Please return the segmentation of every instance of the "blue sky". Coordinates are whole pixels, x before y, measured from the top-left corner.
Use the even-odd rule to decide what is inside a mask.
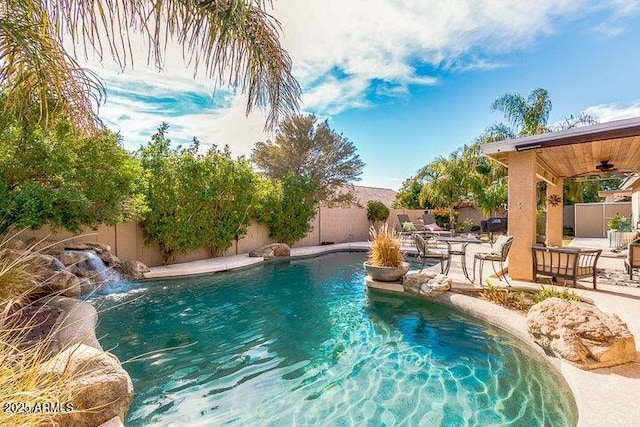
[[[282,24],[281,42],[293,59],[295,76],[303,87],[302,110],[328,119],[330,126],[353,142],[366,165],[360,184],[398,189],[403,181],[428,162],[474,140],[487,126],[503,120],[501,114],[490,110],[491,101],[502,94],[518,92],[526,96],[538,86],[548,90],[552,100],[551,124],[583,110],[597,117],[601,122],[640,115],[640,52],[640,0],[587,1],[583,0],[541,0],[534,2],[487,0],[327,0],[321,1],[275,0],[273,13]],[[270,138],[262,132],[265,115],[260,110],[245,118],[243,95],[220,89],[212,99],[213,83],[187,69],[181,61],[181,50],[175,45],[169,45],[166,68],[160,72],[145,65],[146,53],[132,68],[123,71],[106,62],[87,64],[104,79],[108,99],[99,112],[109,127],[121,133],[126,147],[134,150],[146,142],[162,120],[171,124],[170,136],[175,143],[185,143],[196,135],[204,146],[228,144],[235,155],[248,154],[256,141]]]

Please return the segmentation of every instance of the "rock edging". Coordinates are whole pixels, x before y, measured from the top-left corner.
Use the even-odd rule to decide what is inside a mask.
[[[95,328],[98,318],[97,310],[90,303],[62,296],[55,296],[44,302],[63,311],[53,328],[49,349],[54,356],[42,365],[41,369],[47,372],[60,373],[66,369],[71,369],[71,388],[76,391],[71,401],[74,411],[55,415],[55,421],[61,425],[106,426],[122,426],[133,396],[133,386],[129,376],[116,356],[103,350],[95,334]],[[97,411],[91,411],[92,408],[101,408]]]

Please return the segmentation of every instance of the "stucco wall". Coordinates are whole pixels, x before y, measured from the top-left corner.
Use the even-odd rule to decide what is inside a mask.
[[[77,241],[98,242],[110,245],[114,253],[123,260],[137,259],[150,266],[162,265],[161,251],[155,246],[146,244],[142,228],[138,222],[128,222],[111,227],[103,226],[95,230],[86,229],[78,237],[64,231],[55,233],[47,227],[37,231],[26,231],[21,234],[23,240],[36,239],[62,240],[72,238]],[[358,206],[345,208],[321,208],[319,213],[312,221],[312,229],[308,235],[294,244],[294,247],[316,246],[326,242],[340,243],[368,240],[369,222],[366,217],[366,209]],[[251,223],[245,236],[232,245],[224,255],[242,254],[273,242],[269,235],[268,227],[255,223]],[[422,225],[422,210],[391,209],[388,223],[393,227],[398,221],[397,214],[407,214],[417,227]],[[178,256],[174,262],[186,262],[212,257],[208,250],[201,249]],[[461,218],[477,215],[478,210],[461,213]]]

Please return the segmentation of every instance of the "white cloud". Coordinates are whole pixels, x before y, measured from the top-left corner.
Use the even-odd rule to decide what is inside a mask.
[[[459,72],[505,66],[498,55],[522,48],[537,37],[552,33],[560,20],[578,19],[596,10],[620,17],[637,12],[638,0],[617,0],[604,4],[587,0],[542,0],[531,2],[516,0],[332,0],[315,1],[279,0],[274,3],[273,15],[282,23],[281,42],[292,57],[295,75],[303,87],[302,108],[320,115],[334,115],[351,108],[365,108],[371,105],[373,97],[406,97],[411,86],[436,84],[440,82],[433,74],[439,69],[454,69]],[[161,73],[146,65],[147,48],[134,38],[135,67],[122,73],[113,65],[103,66],[92,60],[89,66],[102,77],[111,91],[100,115],[115,129],[119,129],[129,144],[136,146],[145,141],[161,121],[168,121],[177,135],[172,139],[185,141],[196,135],[205,143],[229,144],[234,154],[246,154],[255,142],[267,138],[262,132],[265,114],[258,110],[248,118],[244,117],[244,96],[220,91],[215,102],[206,103],[202,100],[213,92],[213,83],[201,74],[194,79],[193,72],[184,65],[181,47],[170,41],[165,60],[165,68]],[[198,98],[194,101],[183,98],[185,91]]]
[[[592,106],[586,109],[585,113],[592,115],[597,118],[599,122],[607,122],[616,120],[636,117],[640,117],[640,101],[634,104],[626,106],[621,106],[617,104],[603,104]]]

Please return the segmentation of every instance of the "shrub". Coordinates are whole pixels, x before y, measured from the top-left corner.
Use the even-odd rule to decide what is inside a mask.
[[[492,284],[490,280],[487,280],[487,288],[484,288],[480,293],[481,297],[486,300],[506,307],[512,309],[523,311],[528,311],[533,304],[523,291],[517,292],[507,289],[498,287]]]
[[[443,228],[447,228],[450,223],[450,215],[448,210],[447,209],[443,209],[437,208],[439,209],[434,209],[433,213],[434,215],[435,221],[437,225]]]
[[[33,342],[27,334],[32,326],[37,326],[34,310],[30,310],[27,296],[37,285],[31,262],[32,256],[29,250],[18,256],[9,253],[4,247],[8,239],[0,243],[0,361],[0,402],[4,403],[19,402],[33,408],[37,402],[67,402],[71,400],[71,376],[66,369],[62,374],[42,370],[41,365],[51,356],[48,351],[53,335],[49,334],[46,338]],[[0,417],[0,425],[52,425],[50,418],[52,414],[42,413],[23,413],[12,411],[2,411]]]
[[[88,137],[79,133],[65,120],[59,120],[54,127],[28,126],[4,117],[0,123],[0,233],[6,233],[10,227],[38,229],[45,225],[77,232],[84,226],[95,228],[102,224],[112,225],[138,217],[144,210],[144,199],[141,194],[143,180],[142,171],[136,159],[122,147],[119,136],[106,130]]]
[[[143,167],[147,175],[148,183],[146,193],[149,209],[141,223],[149,243],[158,245],[162,253],[164,264],[172,261],[177,254],[204,247],[209,249],[214,256],[222,255],[233,243],[236,238],[246,233],[249,217],[250,206],[254,199],[256,178],[248,161],[231,159],[228,149],[221,151],[214,146],[204,155],[198,154],[198,140],[186,148],[170,149],[170,140],[164,136],[169,126],[164,122],[152,137],[152,141],[138,152]]]
[[[371,239],[371,248],[368,255],[368,260],[371,265],[389,267],[397,267],[401,265],[404,259],[404,256],[401,250],[401,243],[393,229],[388,227],[388,223],[384,223],[378,230],[371,225],[369,232]]]
[[[62,373],[42,369],[42,364],[50,358],[47,349],[50,343],[51,337],[32,343],[26,337],[27,329],[23,327],[19,331],[6,325],[0,326],[0,358],[2,362],[0,366],[0,400],[6,404],[14,402],[33,408],[35,404],[46,402],[59,402],[62,407],[72,400],[75,391],[71,385],[73,377],[70,369],[65,369]],[[54,414],[43,412],[23,413],[12,411],[5,411],[0,417],[0,425],[53,425],[52,420]],[[32,317],[29,321],[32,325],[36,319]]]
[[[566,289],[562,291],[549,287],[545,288],[543,285],[540,290],[533,295],[533,299],[536,304],[550,298],[559,298],[564,300],[573,301],[581,301],[580,297],[573,291]]]
[[[10,256],[6,250],[0,248],[0,303],[0,312],[2,312],[4,303],[8,301],[12,302],[16,299],[23,299],[26,294],[37,285],[36,279],[36,275],[30,262],[30,256],[28,252],[15,256]]]
[[[617,213],[608,220],[608,225],[609,229],[621,232],[628,232],[632,231],[631,224],[631,218],[622,216],[618,213]]]
[[[258,195],[254,204],[252,216],[257,222],[267,225],[270,230],[270,237],[277,241],[291,245],[296,241],[304,237],[312,228],[310,221],[316,214],[316,204],[315,194],[317,190],[318,184],[303,176],[298,176],[291,174],[286,174],[278,181],[274,182],[266,180],[262,180],[259,185]]]
[[[466,218],[466,219],[460,222],[456,222],[456,232],[460,233],[469,230],[473,227],[473,220],[469,218]]]
[[[367,219],[371,222],[381,221],[383,222],[387,220],[390,213],[389,208],[385,204],[380,201],[376,200],[370,200],[366,202],[367,215]]]

